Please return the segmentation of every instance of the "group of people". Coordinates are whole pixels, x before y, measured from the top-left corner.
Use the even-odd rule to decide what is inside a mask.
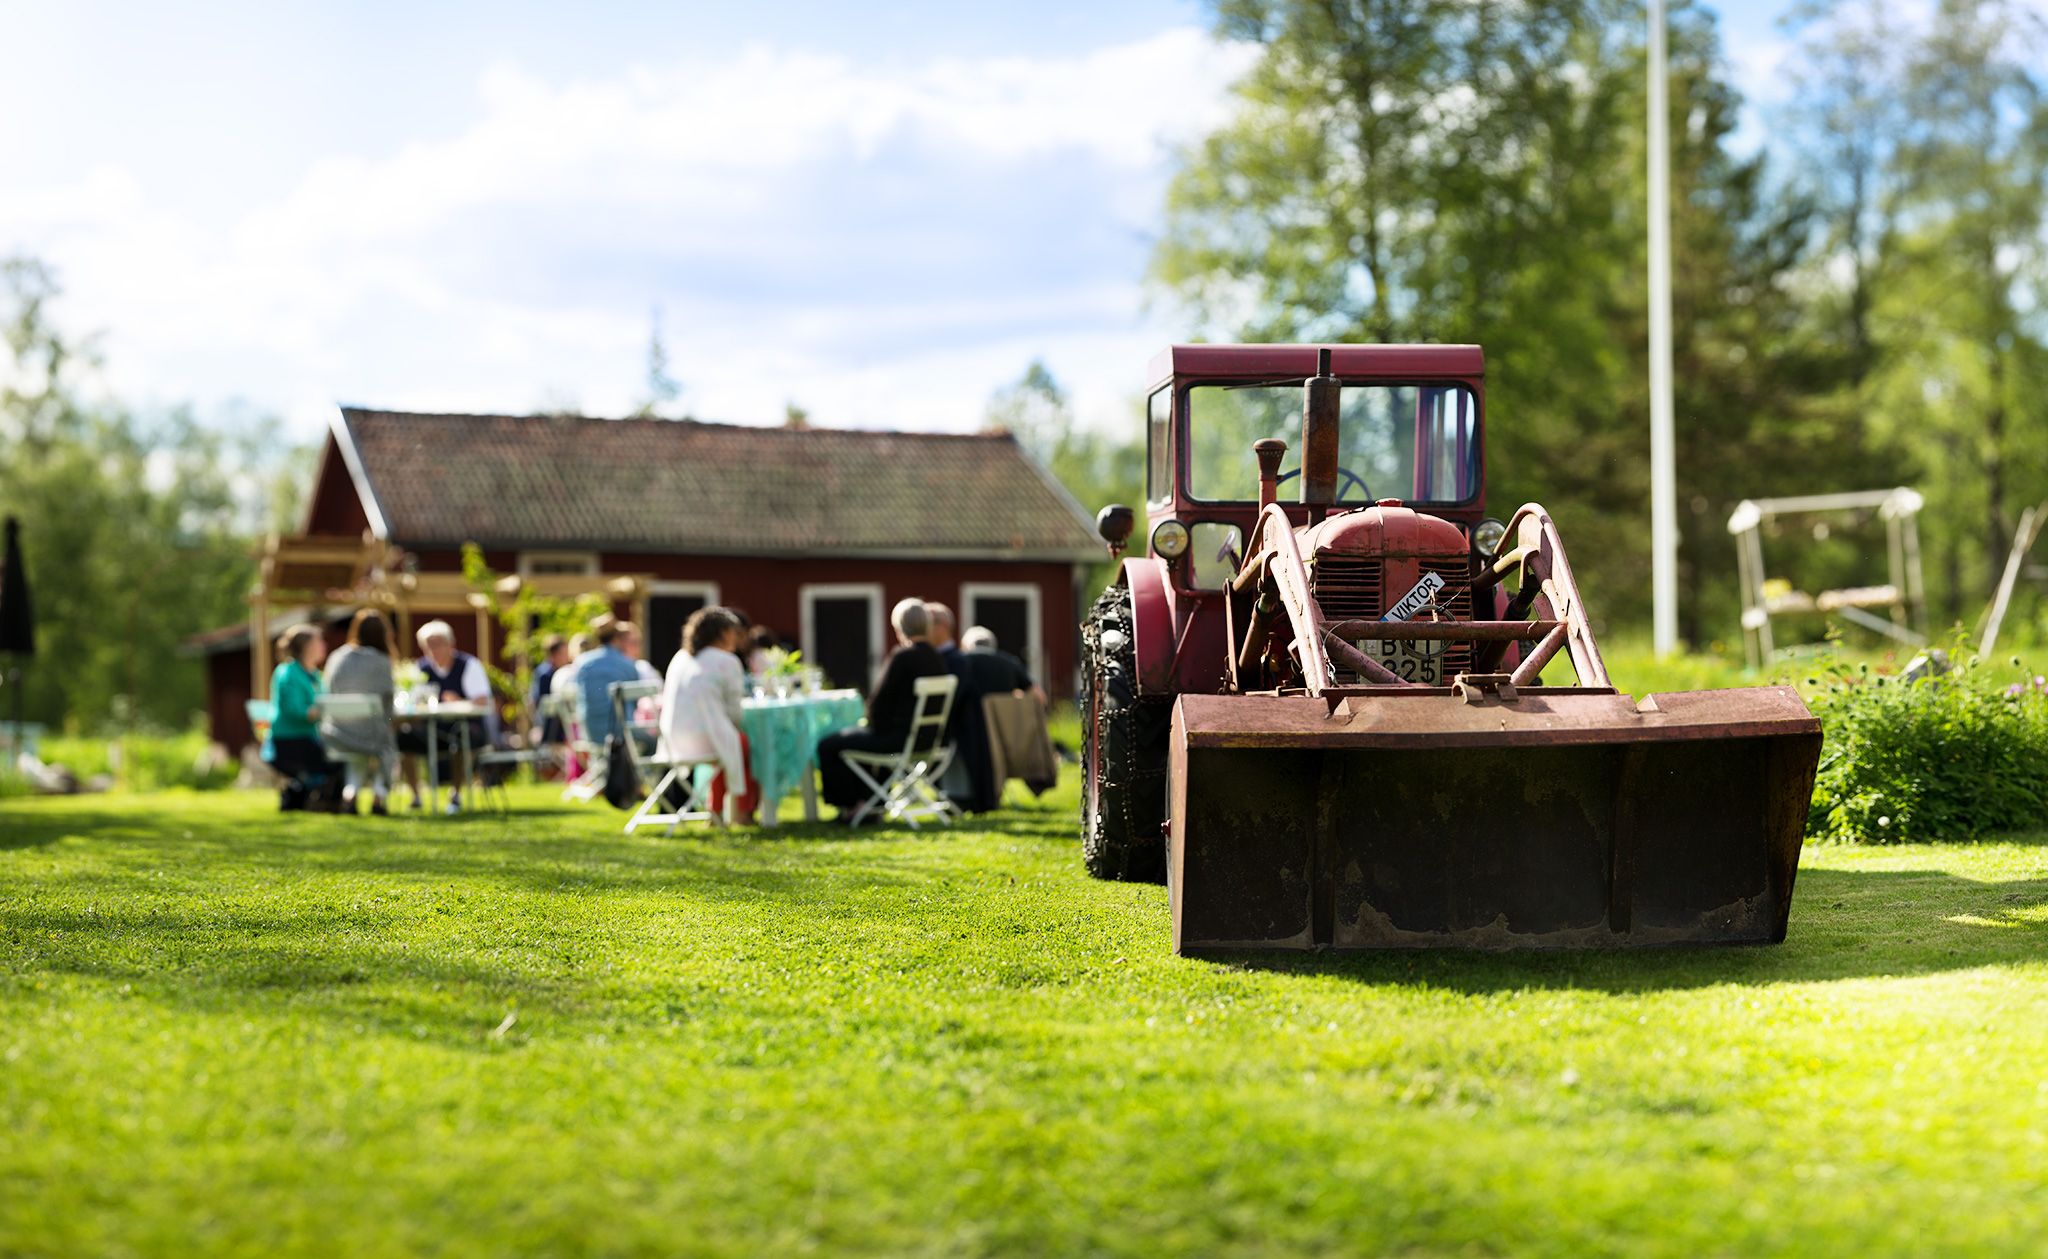
[[[402,770],[415,810],[423,807],[418,764],[427,755],[453,770],[447,810],[461,809],[461,787],[471,767],[459,763],[463,729],[449,722],[394,724],[396,685],[392,636],[388,622],[377,609],[362,609],[351,620],[345,644],[329,655],[321,628],[305,623],[287,628],[276,641],[279,662],[270,680],[274,714],[263,757],[287,780],[281,794],[281,808],[359,812],[361,795],[369,794],[372,814],[387,814],[394,771]],[[415,635],[421,654],[416,663],[424,682],[440,700],[484,701],[486,716],[470,719],[470,747],[489,746],[497,731],[490,682],[479,659],[456,648],[454,631],[446,621],[434,620],[420,626]],[[370,703],[347,706],[323,703],[327,696],[369,696]]]
[[[1029,694],[1043,710],[1047,697],[1019,658],[998,648],[994,632],[978,625],[955,641],[956,619],[948,606],[910,598],[896,603],[889,618],[899,644],[889,655],[868,702],[866,725],[844,729],[822,739],[817,752],[822,799],[838,808],[838,820],[849,821],[868,796],[868,789],[839,755],[844,751],[893,752],[903,748],[918,714],[915,684],[919,679],[950,674],[959,679],[947,732],[968,779],[955,801],[971,812],[984,812],[997,806],[1004,783],[996,778],[981,700],[990,695]]]
[[[276,711],[264,755],[286,780],[281,807],[356,811],[367,793],[372,814],[387,814],[394,770],[402,770],[415,810],[423,806],[418,767],[426,755],[451,768],[447,811],[459,811],[470,766],[460,763],[461,727],[453,722],[394,722],[396,684],[390,627],[380,611],[363,608],[350,622],[346,644],[329,655],[319,627],[297,624],[281,634],[271,688]],[[760,801],[741,718],[748,672],[762,672],[778,639],[733,608],[713,606],[691,614],[665,676],[644,659],[638,626],[606,614],[571,639],[550,636],[532,680],[534,711],[550,696],[563,697],[586,744],[601,748],[614,737],[636,738],[634,729],[616,730],[610,687],[632,681],[660,683],[659,752],[669,758],[715,762],[720,770],[710,789],[710,808],[722,811],[729,790],[736,820],[749,821]],[[903,747],[917,714],[916,680],[950,674],[960,678],[947,734],[967,771],[955,799],[970,812],[995,808],[1003,784],[995,779],[980,699],[992,695],[1031,695],[1042,709],[1047,699],[1020,659],[998,648],[993,632],[976,626],[955,642],[955,617],[946,605],[905,598],[890,613],[898,642],[866,702],[866,724],[829,734],[817,749],[822,797],[848,820],[866,798],[866,789],[838,755],[844,750],[893,751]],[[480,660],[458,649],[449,623],[437,619],[418,628],[419,672],[440,699],[482,701],[488,716],[472,720],[470,747],[490,747],[498,735],[491,683]],[[568,730],[551,716],[537,732],[541,744],[566,745]],[[322,702],[337,695],[373,696],[372,704],[345,706]]]

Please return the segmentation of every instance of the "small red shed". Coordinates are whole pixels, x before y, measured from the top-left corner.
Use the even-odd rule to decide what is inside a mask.
[[[796,643],[835,685],[868,686],[891,642],[885,619],[894,601],[912,596],[951,604],[965,627],[984,624],[1057,696],[1073,695],[1079,602],[1087,565],[1103,557],[1088,514],[1010,435],[757,427],[655,419],[427,414],[340,408],[320,456],[303,526],[309,538],[370,539],[404,551],[423,585],[460,572],[463,544],[476,543],[497,572],[532,577],[633,578],[651,662],[664,668],[690,612],[711,602],[734,606]],[[237,719],[252,665],[248,631],[202,635],[193,645],[211,655],[215,735],[232,746],[248,736]],[[474,650],[477,632],[469,617],[449,616],[463,648]]]

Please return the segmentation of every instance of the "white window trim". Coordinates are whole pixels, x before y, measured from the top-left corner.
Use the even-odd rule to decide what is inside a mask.
[[[554,563],[577,561],[583,565],[583,572],[565,574],[558,571],[543,575],[597,576],[602,572],[600,554],[594,551],[529,551],[518,554],[517,573],[522,578],[534,577],[533,565],[536,560],[544,560]]]
[[[879,677],[882,660],[886,654],[889,642],[883,588],[880,583],[819,583],[799,586],[800,624],[800,647],[806,661],[815,664],[819,659],[816,646],[815,600],[864,597],[868,599],[871,612],[870,624],[871,644],[867,679],[861,690],[871,691]]]
[[[967,582],[961,585],[958,613],[960,619],[959,633],[963,634],[975,624],[969,616],[973,600],[980,597],[1005,598],[1023,598],[1027,605],[1027,649],[1025,663],[1034,681],[1041,686],[1046,685],[1042,637],[1042,593],[1038,583]]]
[[[697,596],[703,598],[706,608],[721,604],[719,583],[707,581],[656,580],[648,583],[649,597]]]

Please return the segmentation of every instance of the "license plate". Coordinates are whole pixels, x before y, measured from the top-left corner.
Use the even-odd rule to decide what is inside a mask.
[[[1368,639],[1359,641],[1356,645],[1366,654],[1405,682],[1443,685],[1443,660],[1446,643],[1437,641]],[[1405,622],[1431,603],[1447,583],[1437,573],[1425,573],[1412,589],[1388,611],[1382,620],[1392,622]]]
[[[1419,640],[1369,640],[1360,640],[1357,645],[1361,651],[1404,681],[1432,685],[1443,685],[1443,666],[1445,643]]]

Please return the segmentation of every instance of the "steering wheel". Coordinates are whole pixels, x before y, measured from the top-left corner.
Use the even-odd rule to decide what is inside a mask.
[[[1339,501],[1344,501],[1344,487],[1355,484],[1363,501],[1367,503],[1376,502],[1365,481],[1349,469],[1340,467],[1338,471],[1343,479],[1340,485],[1338,496]],[[1299,468],[1280,473],[1275,483],[1283,483],[1299,475]]]

